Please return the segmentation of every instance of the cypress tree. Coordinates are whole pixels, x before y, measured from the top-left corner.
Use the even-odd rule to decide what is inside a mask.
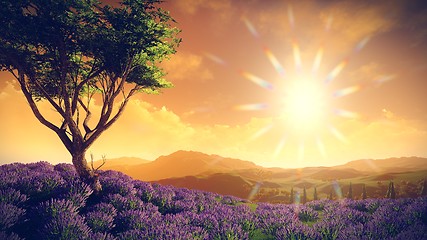
[[[294,203],[294,191],[293,186],[291,189],[289,203],[290,201],[290,204]]]
[[[332,188],[331,188],[329,196],[329,200],[333,200],[333,192]]]
[[[317,189],[318,188],[314,187],[314,191],[313,200],[318,200]]]
[[[386,197],[388,198],[395,199],[396,197],[395,189],[394,188],[394,184],[392,180],[389,184],[389,185]]]
[[[362,193],[362,199],[367,199],[366,186],[367,185],[363,184]]]
[[[303,191],[303,195],[302,202],[304,205],[307,201],[306,188],[306,187],[304,185]]]
[[[425,178],[423,182],[423,187],[422,185],[421,194],[419,195],[423,196],[427,196],[427,179]]]
[[[347,196],[348,199],[353,199],[352,187],[352,183],[350,181],[349,190]]]

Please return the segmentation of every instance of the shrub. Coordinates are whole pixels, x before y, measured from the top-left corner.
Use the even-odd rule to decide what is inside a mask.
[[[107,232],[111,230],[115,225],[113,224],[114,218],[113,216],[107,213],[101,212],[90,212],[86,214],[86,221],[88,226],[95,232]]]
[[[2,202],[1,204],[0,202],[0,230],[6,230],[10,228],[19,222],[25,214],[26,210],[15,206],[11,204]]]
[[[71,212],[61,212],[50,220],[43,228],[41,232],[41,236],[45,239],[66,240],[79,240],[88,239],[91,232],[89,227],[85,223],[84,218],[79,215],[72,214]]]
[[[20,205],[26,201],[27,201],[28,198],[27,197],[25,194],[21,194],[19,190],[17,190],[10,188],[6,188],[8,189],[0,190],[0,203],[8,203],[16,205]]]

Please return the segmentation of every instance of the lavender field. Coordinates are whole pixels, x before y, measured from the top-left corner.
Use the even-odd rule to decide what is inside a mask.
[[[66,164],[51,165],[45,162],[29,164],[16,163],[0,166],[0,239],[163,239],[427,239],[427,198],[407,199],[396,199],[338,200],[340,201],[319,200],[301,204],[283,205],[279,204],[255,203],[228,196],[223,196],[207,192],[176,188],[134,180],[120,172],[112,171],[100,172],[103,191],[96,196],[88,186],[80,181],[72,165]]]

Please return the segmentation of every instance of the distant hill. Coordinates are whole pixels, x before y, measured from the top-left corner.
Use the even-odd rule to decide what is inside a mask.
[[[351,168],[358,171],[365,172],[403,172],[412,171],[427,170],[427,158],[413,157],[403,157],[399,158],[392,158],[373,160],[374,159],[358,160],[352,161],[347,163],[343,165],[333,167],[334,169]]]
[[[393,158],[377,160],[360,160],[352,161],[342,165],[331,167],[308,167],[299,169],[265,168],[257,165],[253,162],[190,151],[178,151],[169,155],[161,156],[155,160],[151,161],[135,158],[128,158],[108,159],[106,165],[100,168],[104,170],[110,169],[120,171],[136,179],[155,182],[165,185],[196,189],[244,198],[248,197],[250,192],[260,183],[258,199],[265,201],[274,201],[277,196],[284,198],[291,188],[300,189],[306,187],[310,195],[316,185],[318,192],[322,197],[329,196],[332,186],[332,181],[341,186],[344,193],[348,190],[348,183],[353,182],[353,190],[359,197],[364,184],[370,196],[382,197],[387,189],[377,183],[381,181],[395,180],[399,185],[402,181],[409,181],[418,186],[421,179],[427,178],[427,158],[411,157]],[[102,162],[97,160],[95,167]]]
[[[145,164],[150,162],[152,161],[141,159],[142,158],[130,157],[122,157],[118,158],[106,159],[106,160],[105,164],[101,167],[101,169],[106,170],[106,169],[119,171],[127,173],[126,172],[132,167],[138,165]],[[103,162],[103,160],[96,160],[98,161],[94,161],[94,168],[96,168],[100,166]]]
[[[308,176],[311,178],[321,180],[328,180],[345,179],[358,177],[367,175],[362,172],[356,170],[352,168],[347,168],[337,169],[325,168],[327,169],[322,169]]]
[[[258,166],[252,162],[229,158],[225,158],[217,155],[210,155],[198,152],[188,151],[178,151],[166,156],[162,156],[151,162],[134,166],[125,173],[137,179],[148,181],[152,181],[169,178],[201,175],[205,173],[224,173],[242,169],[263,168]]]

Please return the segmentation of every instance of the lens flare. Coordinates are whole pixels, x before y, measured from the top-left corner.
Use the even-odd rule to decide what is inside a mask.
[[[333,17],[334,16],[330,15],[327,20],[325,26],[325,31],[328,32],[331,28],[333,21]]]
[[[246,78],[253,82],[254,83],[266,89],[271,90],[273,89],[273,85],[267,81],[250,73],[245,71],[241,71],[241,75]]]
[[[217,56],[210,53],[204,53],[205,56],[209,59],[216,63],[221,65],[225,65],[227,63],[224,60]]]
[[[333,79],[335,79],[347,64],[349,62],[346,60],[344,60],[333,69],[328,75],[325,81],[326,84],[330,83]]]
[[[260,188],[262,184],[261,182],[257,182],[251,190],[251,192],[249,194],[247,199],[250,200],[252,200],[259,191]]]
[[[264,47],[264,52],[276,71],[280,76],[284,76],[285,75],[285,71],[281,64],[280,63],[270,50],[266,47]]]
[[[316,54],[316,55],[315,59],[313,63],[312,72],[313,74],[317,73],[317,72],[319,69],[323,55],[323,47],[320,47]]]
[[[375,79],[374,81],[377,85],[378,86],[379,86],[395,78],[397,76],[393,75],[385,75],[381,76]]]
[[[241,111],[249,111],[262,110],[268,108],[268,105],[265,103],[256,103],[254,104],[247,104],[239,105],[235,106],[235,109]]]
[[[286,143],[286,136],[283,136],[276,147],[274,153],[273,152],[273,157],[274,159],[277,158],[283,149]]]
[[[300,190],[298,189],[295,193],[294,198],[295,196],[294,203],[296,204],[300,204],[301,200],[300,194]]]
[[[360,90],[361,88],[361,86],[360,85],[356,85],[354,86],[348,87],[340,90],[334,91],[336,92],[332,95],[335,97],[342,97],[356,92]]]
[[[359,114],[349,111],[341,109],[335,109],[334,112],[337,116],[341,116],[342,117],[354,119],[359,118]]]
[[[366,45],[369,41],[370,40],[370,36],[368,36],[364,38],[356,45],[355,51],[358,52],[362,50]]]
[[[290,4],[288,7],[288,18],[290,25],[292,29],[295,27],[295,21],[292,7]]]
[[[259,138],[276,127],[280,127],[287,134],[282,133],[278,143],[274,148],[272,156],[275,160],[281,155],[284,147],[291,140],[289,136],[296,136],[297,157],[299,161],[304,160],[306,148],[311,151],[311,146],[305,144],[312,142],[307,138],[314,134],[313,142],[324,159],[327,155],[325,144],[318,135],[326,128],[335,138],[344,143],[348,143],[347,137],[329,122],[329,117],[325,113],[351,119],[355,119],[361,117],[357,113],[342,109],[331,109],[329,101],[355,93],[367,86],[359,84],[330,92],[327,85],[337,78],[348,63],[353,54],[360,52],[370,41],[371,36],[366,36],[356,44],[350,54],[330,70],[326,76],[321,76],[322,81],[318,81],[320,69],[325,53],[324,47],[325,40],[323,35],[319,42],[319,47],[315,53],[310,74],[303,73],[303,60],[299,44],[296,36],[292,36],[291,49],[295,66],[295,72],[288,72],[287,68],[285,81],[281,81],[278,87],[260,77],[246,71],[238,71],[242,76],[261,87],[270,90],[274,89],[273,94],[278,94],[280,113],[274,117],[272,122],[256,131],[249,139],[251,141]],[[275,70],[281,77],[285,77],[285,69],[270,49],[262,43],[264,54]],[[264,110],[270,106],[265,103],[235,105],[234,109],[240,111],[251,111]],[[250,20],[243,15],[241,20],[252,36],[260,42],[260,34]],[[288,4],[287,15],[292,34],[295,34],[295,18],[292,6]],[[382,75],[372,81],[378,85],[393,79],[395,75]],[[330,14],[325,20],[324,24],[325,34],[331,30],[334,18]],[[224,65],[225,61],[214,55],[208,53],[204,55],[213,61]],[[334,187],[337,197],[342,198],[341,189],[336,181]],[[249,197],[253,197],[260,185],[256,184]],[[300,203],[300,191],[295,194],[295,202]]]
[[[292,46],[294,58],[295,64],[295,66],[298,71],[301,70],[302,66],[301,55],[300,57],[300,52],[298,44],[296,40],[294,40]]]
[[[330,125],[328,128],[329,130],[332,134],[334,136],[339,140],[344,143],[347,143],[347,140],[341,132],[333,126]]]
[[[250,140],[254,140],[257,139],[265,134],[273,128],[273,124],[268,124],[270,125],[267,125],[259,130],[253,135],[251,136]]]
[[[254,37],[259,38],[259,35],[256,29],[253,25],[246,17],[242,17],[242,19],[244,23],[249,31]]]
[[[337,181],[333,181],[333,183],[332,184],[336,195],[338,199],[342,199],[343,196],[341,188],[338,183]]]

